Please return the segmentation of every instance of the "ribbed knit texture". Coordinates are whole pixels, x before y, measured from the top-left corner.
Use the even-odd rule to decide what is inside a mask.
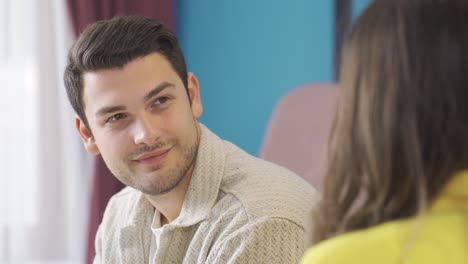
[[[298,176],[286,169],[251,156],[234,145],[220,139],[201,124],[202,134],[194,171],[179,217],[169,224],[162,227],[160,245],[155,251],[154,263],[286,263],[298,263],[305,250],[305,241],[304,226],[308,224],[306,219],[318,199],[316,191],[307,183]],[[103,221],[97,233],[95,263],[147,263],[150,259],[149,252],[152,236],[150,226],[155,209],[139,191],[127,187],[111,199],[105,213]]]

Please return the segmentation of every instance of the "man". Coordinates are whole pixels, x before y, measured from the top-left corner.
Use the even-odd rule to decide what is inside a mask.
[[[69,99],[77,114],[76,127],[88,152],[95,155],[100,154],[113,174],[128,187],[113,197],[109,203],[97,234],[95,263],[297,263],[304,251],[304,219],[317,199],[315,192],[307,183],[288,170],[251,156],[232,144],[222,140],[196,120],[202,113],[199,84],[194,74],[187,73],[185,61],[174,34],[157,20],[129,15],[95,23],[83,32],[71,50],[64,78]]]

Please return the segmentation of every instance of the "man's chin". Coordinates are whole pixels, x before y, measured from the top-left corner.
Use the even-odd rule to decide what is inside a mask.
[[[144,194],[154,196],[166,194],[172,191],[178,187],[183,178],[182,176],[181,178],[168,184],[160,185],[143,186],[139,186],[139,188],[135,188],[139,190]]]

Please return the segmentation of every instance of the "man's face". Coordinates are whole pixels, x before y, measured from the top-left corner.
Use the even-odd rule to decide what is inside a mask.
[[[78,117],[76,124],[88,152],[95,155],[100,153],[112,173],[122,182],[147,194],[155,195],[167,192],[174,189],[192,167],[194,163],[199,141],[199,133],[196,119],[201,115],[202,111],[198,82],[195,76],[189,73],[188,78],[189,99],[182,81],[169,62],[164,56],[158,53],[153,53],[144,57],[135,59],[120,69],[110,69],[84,73],[83,78],[84,87],[83,100],[90,128],[90,131]]]

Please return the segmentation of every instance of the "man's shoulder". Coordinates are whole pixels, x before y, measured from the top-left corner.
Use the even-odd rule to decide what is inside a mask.
[[[289,170],[283,167],[250,155],[234,145],[226,141],[227,152],[225,172],[221,186],[221,190],[227,195],[231,195],[235,198],[245,211],[249,219],[281,218],[289,220],[301,226],[305,224],[305,219],[315,205],[319,198],[317,191],[301,177]]]

